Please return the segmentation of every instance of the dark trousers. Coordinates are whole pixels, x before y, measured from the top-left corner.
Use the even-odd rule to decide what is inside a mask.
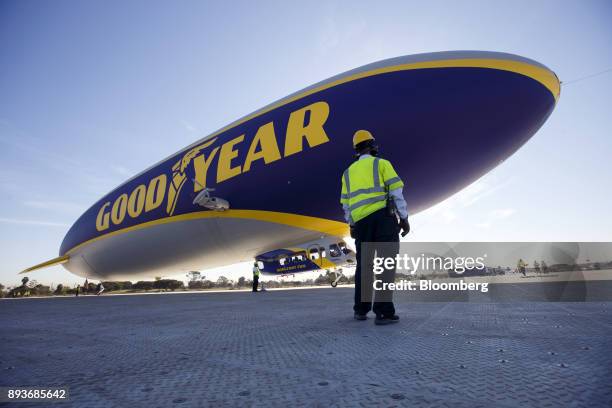
[[[252,291],[255,292],[257,292],[259,279],[259,276],[254,276],[253,281]]]
[[[369,215],[355,224],[356,234],[357,264],[355,278],[355,289],[354,312],[360,314],[365,314],[372,310],[371,295],[373,288],[373,267],[374,257],[395,257],[399,251],[399,228],[397,220],[394,216],[387,214],[387,210],[384,208]],[[373,310],[376,315],[391,316],[396,313],[392,299],[393,291],[389,290],[376,290],[374,296]],[[383,282],[390,283],[395,281],[395,269],[388,269],[376,277]],[[396,243],[384,245],[379,248],[373,248],[373,245],[363,245],[369,242],[381,242]]]

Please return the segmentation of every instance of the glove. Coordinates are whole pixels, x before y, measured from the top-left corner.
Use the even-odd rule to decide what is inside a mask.
[[[405,218],[400,220],[399,225],[402,231],[401,234],[402,237],[406,236],[409,232],[410,230],[410,226],[407,218]]]
[[[350,225],[350,234],[351,238],[356,239],[357,239],[357,231],[355,226],[354,225]]]

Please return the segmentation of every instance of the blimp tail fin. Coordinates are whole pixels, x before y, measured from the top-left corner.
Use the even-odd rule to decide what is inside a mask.
[[[19,274],[27,273],[36,270],[52,266],[59,265],[65,263],[69,260],[69,255],[63,255],[41,263],[28,268],[20,272]]]

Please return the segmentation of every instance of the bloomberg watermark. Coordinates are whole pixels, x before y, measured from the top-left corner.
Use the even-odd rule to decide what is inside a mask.
[[[406,290],[410,291],[417,290],[440,290],[444,291],[475,290],[480,291],[484,293],[488,292],[488,282],[466,282],[462,280],[458,282],[437,282],[430,280],[419,280],[418,282],[406,280],[401,280],[397,282],[392,282],[388,283],[378,279],[373,283],[374,290]]]

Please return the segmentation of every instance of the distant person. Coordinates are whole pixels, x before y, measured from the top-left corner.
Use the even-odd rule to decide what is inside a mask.
[[[534,261],[534,269],[537,275],[538,274],[541,272],[540,268],[540,264],[536,261]]]
[[[399,250],[399,232],[404,236],[410,231],[407,207],[402,191],[404,184],[389,161],[378,157],[378,146],[372,134],[366,130],[358,130],[353,136],[353,147],[356,159],[344,172],[341,178],[341,189],[340,202],[343,208],[346,220],[350,227],[351,237],[355,239],[357,264],[355,273],[354,318],[361,321],[366,320],[368,312],[373,309],[376,316],[375,324],[384,325],[398,322],[400,317],[396,316],[392,290],[377,290],[374,297],[373,307],[371,302],[374,250],[364,244],[372,242],[389,243],[377,249],[379,257],[395,257]],[[390,283],[395,281],[395,269],[385,269],[380,278],[383,283]],[[363,251],[368,251],[363,256]]]
[[[523,274],[524,277],[526,277],[526,269],[527,263],[521,259],[520,258],[517,264],[517,268],[518,272]]]
[[[80,287],[78,284],[75,289],[75,296],[78,297],[79,295]]]
[[[541,263],[541,269],[542,273],[548,273],[548,267],[544,260],[542,260]]]
[[[105,289],[101,282],[97,285],[96,290],[96,295],[101,295],[104,291]]]
[[[256,261],[253,266],[253,280],[252,278],[253,283],[252,288],[252,292],[257,292],[259,283],[260,270]]]

